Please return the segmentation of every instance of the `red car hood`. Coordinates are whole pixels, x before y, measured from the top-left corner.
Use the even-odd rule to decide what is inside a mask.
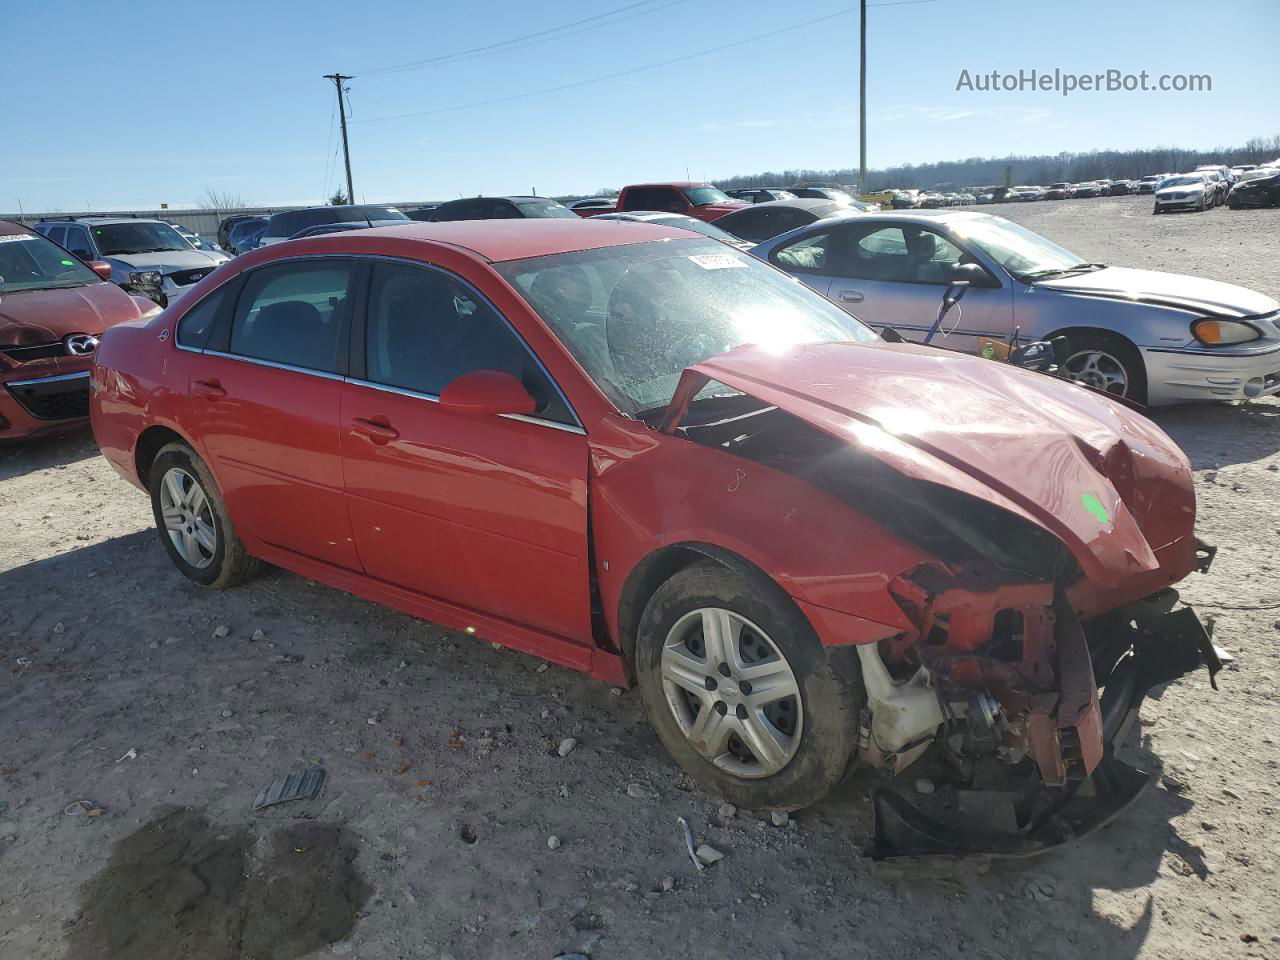
[[[662,428],[672,431],[686,412],[689,400],[709,380],[718,381],[777,407],[833,435],[858,445],[901,473],[980,498],[1045,528],[1068,546],[1087,577],[1111,588],[1127,576],[1160,568],[1153,551],[1193,532],[1195,504],[1188,461],[1172,441],[1146,418],[1088,390],[1005,364],[916,345],[830,343],[772,349],[746,345],[685,370]]]
[[[114,324],[139,317],[141,312],[131,296],[112,283],[102,282],[61,289],[24,291],[0,295],[0,348],[48,343],[74,333],[99,334]]]

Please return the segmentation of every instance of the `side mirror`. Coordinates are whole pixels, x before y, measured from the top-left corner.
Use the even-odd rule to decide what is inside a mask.
[[[1042,371],[1046,370],[1053,365],[1055,358],[1053,345],[1045,341],[1034,341],[1014,349],[1009,356],[1009,363],[1032,370]]]
[[[476,415],[520,414],[530,415],[536,412],[537,403],[518,378],[509,373],[492,370],[480,370],[461,375],[444,387],[439,398],[440,408],[457,413]]]
[[[979,265],[975,263],[963,263],[950,266],[946,272],[946,280],[950,283],[958,283],[963,282],[970,286],[980,287],[989,285],[990,281],[987,272]]]
[[[970,285],[970,282],[966,280],[952,280],[948,285],[944,292],[942,309],[944,313],[949,310],[962,299]]]
[[[105,261],[97,260],[87,260],[86,254],[87,265],[101,278],[109,281],[112,277],[112,268],[111,264]]]
[[[903,343],[905,341],[901,334],[892,327],[884,327],[880,333],[880,337],[883,341],[891,343]]]

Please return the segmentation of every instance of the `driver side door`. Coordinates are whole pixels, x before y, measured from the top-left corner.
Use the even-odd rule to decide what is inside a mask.
[[[344,385],[341,406],[341,441],[346,494],[360,560],[367,574],[387,583],[587,645],[591,642],[587,540],[587,445],[585,433],[550,376],[504,317],[470,285],[452,273],[417,263],[380,261],[373,264],[366,307],[353,337],[352,375]],[[497,369],[517,376],[539,404],[535,415],[477,415],[444,410],[437,401],[445,386],[464,373]]]
[[[827,296],[848,312],[879,330],[890,325],[908,340],[923,341],[936,319],[948,281],[950,269],[962,263],[979,263],[978,259],[938,231],[910,222],[858,221],[835,228],[844,235],[835,247]],[[1006,340],[1013,334],[1013,291],[988,272],[992,286],[973,286],[967,290],[962,301],[948,313],[932,341],[933,345],[967,353],[978,353],[982,336]]]

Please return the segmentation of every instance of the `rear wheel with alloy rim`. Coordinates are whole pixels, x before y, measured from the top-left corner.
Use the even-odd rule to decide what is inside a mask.
[[[163,543],[175,565],[186,577],[204,586],[218,588],[233,586],[260,572],[262,562],[249,555],[237,534],[212,476],[204,464],[191,448],[181,443],[171,443],[161,449],[154,460],[149,476],[154,518]]]
[[[645,607],[637,637],[636,664],[639,683],[650,717],[662,741],[686,772],[703,788],[747,808],[795,809],[818,801],[839,781],[853,752],[862,694],[855,652],[843,647],[838,669],[794,604],[775,584],[761,576],[706,562],[682,569],[658,589]]]
[[[1140,403],[1146,403],[1147,389],[1145,370],[1140,353],[1125,341],[1102,332],[1085,332],[1068,335],[1068,356],[1059,369],[1059,375],[1064,378],[1114,396],[1122,397]]]

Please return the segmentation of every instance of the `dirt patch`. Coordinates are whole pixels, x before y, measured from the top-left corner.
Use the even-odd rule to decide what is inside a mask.
[[[372,890],[355,867],[356,843],[339,827],[309,821],[285,826],[257,840],[249,825],[217,825],[188,808],[166,810],[114,844],[108,864],[84,887],[81,907],[68,936],[67,960],[239,960],[288,960],[347,937]]]

